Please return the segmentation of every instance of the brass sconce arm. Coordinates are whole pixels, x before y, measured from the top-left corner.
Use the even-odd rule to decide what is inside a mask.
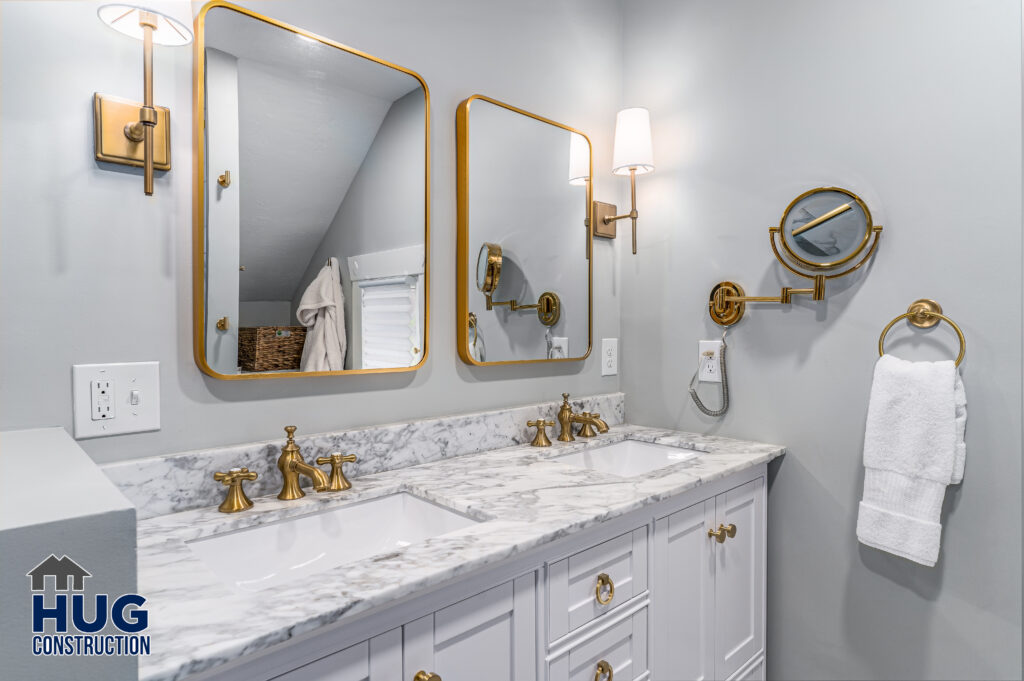
[[[613,216],[605,216],[602,221],[606,225],[623,219],[630,218],[632,225],[632,251],[634,255],[637,253],[637,226],[638,212],[636,206],[636,168],[631,166],[630,170],[631,209],[629,213]]]

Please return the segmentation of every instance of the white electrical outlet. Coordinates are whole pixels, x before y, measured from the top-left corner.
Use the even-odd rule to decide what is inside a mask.
[[[569,357],[569,337],[559,337],[555,336],[551,338],[551,344],[548,359],[561,359]]]
[[[160,427],[159,362],[154,362],[73,365],[72,381],[74,420],[74,437],[79,439],[156,430]]]
[[[698,378],[700,382],[704,382],[721,383],[722,380],[720,362],[722,341],[703,340],[699,342],[699,363]]]
[[[110,378],[91,381],[91,399],[90,408],[91,420],[96,421],[115,418],[116,414],[114,398],[114,383]]]
[[[602,338],[601,358],[601,376],[607,376],[617,375],[618,371],[618,338]]]

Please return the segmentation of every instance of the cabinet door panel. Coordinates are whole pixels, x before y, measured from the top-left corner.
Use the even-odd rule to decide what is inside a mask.
[[[402,673],[401,648],[401,629],[395,629],[371,639],[332,654],[276,677],[273,681],[393,681],[400,678]]]
[[[666,681],[701,680],[714,678],[714,647],[712,639],[714,624],[714,543],[706,534],[714,521],[714,500],[707,500],[657,521],[655,529],[652,618],[653,679]]]
[[[406,625],[404,639],[404,676],[410,679],[420,670],[436,673],[445,681],[535,681],[537,664],[536,641],[536,573],[530,573],[515,580],[481,593]]]
[[[736,525],[736,535],[715,547],[715,630],[716,676],[721,679],[729,678],[748,662],[763,651],[764,553],[764,514],[763,479],[759,478],[718,496],[715,501],[715,525]]]

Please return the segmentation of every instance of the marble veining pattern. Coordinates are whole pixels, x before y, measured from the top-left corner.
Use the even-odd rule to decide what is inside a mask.
[[[624,424],[599,437],[542,449],[518,446],[361,476],[353,489],[341,494],[311,494],[298,501],[283,502],[271,497],[256,499],[256,509],[235,515],[220,514],[214,506],[152,518],[138,525],[139,589],[149,600],[152,655],[140,659],[141,681],[173,681],[259,651],[358,613],[386,604],[560,538],[783,455],[782,447]],[[190,550],[186,541],[326,510],[403,490],[464,513],[484,522],[386,554],[348,563],[268,594],[242,594],[218,579]],[[698,450],[701,456],[632,478],[622,478],[553,461],[556,456],[629,438]]]
[[[554,421],[561,400],[519,407],[317,434],[305,434],[299,429],[295,439],[308,463],[337,451],[357,455],[358,462],[345,465],[346,476],[353,479],[376,473],[531,442],[533,429],[527,428],[525,421],[542,417]],[[275,464],[286,438],[282,429],[281,439],[153,457],[105,465],[103,471],[137,507],[137,517],[141,519],[219,504],[223,493],[222,485],[212,480],[213,472],[245,467],[259,475],[257,480],[245,485],[250,498],[278,492],[281,480]],[[571,399],[574,411],[598,412],[609,425],[624,423],[624,393],[612,393]],[[309,481],[304,478],[302,484],[308,487]]]

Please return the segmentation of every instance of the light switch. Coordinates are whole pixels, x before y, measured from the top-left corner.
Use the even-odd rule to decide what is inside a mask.
[[[91,364],[74,365],[72,369],[72,392],[74,416],[74,438],[80,439],[146,431],[160,430],[159,362],[139,362],[137,363]]]
[[[607,376],[617,375],[618,359],[618,338],[602,338],[601,355],[601,376]]]

